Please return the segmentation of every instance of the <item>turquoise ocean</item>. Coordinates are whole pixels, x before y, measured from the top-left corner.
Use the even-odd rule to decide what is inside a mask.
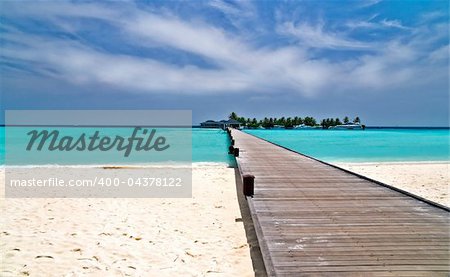
[[[449,152],[450,136],[449,129],[417,128],[370,128],[363,131],[359,130],[245,130],[246,132],[299,152],[303,153],[328,162],[390,162],[413,161],[449,161]],[[229,142],[226,134],[223,130],[192,128],[192,162],[215,162],[233,165],[233,159],[227,153]],[[0,126],[0,165],[5,163],[5,128]],[[79,164],[90,163],[81,159]]]
[[[450,142],[449,129],[425,128],[370,128],[363,131],[361,130],[249,130],[246,132],[304,154],[329,162],[391,162],[414,161],[449,161],[449,146]]]

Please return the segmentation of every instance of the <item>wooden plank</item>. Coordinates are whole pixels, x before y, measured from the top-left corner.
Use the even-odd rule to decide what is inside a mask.
[[[419,263],[424,260],[432,260],[441,261],[445,263],[443,264],[448,264],[449,262],[446,255],[424,255],[422,256],[414,254],[409,253],[409,254],[396,255],[392,255],[388,257],[382,257],[371,255],[364,254],[360,255],[351,255],[353,256],[345,255],[329,255],[325,257],[309,256],[273,256],[272,258],[274,262],[296,261],[303,262],[323,262],[327,261],[331,262],[338,261],[372,261],[374,260],[383,262],[398,261],[409,261],[415,263]]]
[[[276,266],[275,271],[293,272],[291,273],[298,272],[298,273],[305,272],[343,272],[351,270],[352,271],[366,272],[377,271],[387,271],[385,270],[394,271],[401,271],[412,270],[429,271],[431,272],[436,271],[440,272],[449,270],[448,265],[377,265],[359,266],[361,265],[326,266],[314,267],[316,266],[305,267],[307,266],[301,267],[294,265],[289,266]]]
[[[429,275],[448,275],[450,258],[449,215],[448,211],[379,183],[277,146],[237,130],[231,130],[236,145],[240,150],[240,155],[236,160],[241,174],[247,173],[255,175],[255,196],[248,201],[266,268],[269,276],[324,275],[352,276],[371,275],[383,276],[402,275],[408,276]]]
[[[425,276],[442,277],[448,277],[447,271],[433,271],[433,273],[431,276],[429,271],[424,271],[413,270],[409,271],[394,271],[396,272],[388,271],[364,272],[364,274],[358,271],[334,272],[332,276],[335,277],[350,277],[355,276],[360,277],[371,276],[384,277],[388,276],[390,277],[394,276],[411,277]],[[278,271],[276,276],[285,276],[287,277],[298,276],[297,274],[293,274],[289,272]],[[321,275],[316,272],[312,273],[301,273],[301,277],[316,276]],[[325,274],[321,274],[325,276],[330,276]]]
[[[406,255],[413,253],[417,254],[418,258],[430,255],[431,257],[446,255],[448,258],[448,251],[440,250],[418,250],[414,251],[406,250],[373,251],[369,251],[362,249],[356,249],[351,251],[347,250],[334,250],[330,248],[329,250],[323,250],[325,249],[315,251],[311,250],[306,251],[273,251],[270,253],[272,260],[275,257],[312,257],[321,257],[325,258],[333,256],[350,256],[352,257],[364,255],[368,255],[381,258],[386,258],[391,256],[395,256],[406,257]]]
[[[310,267],[333,266],[344,266],[349,265],[349,260],[333,261],[305,261],[301,259],[289,260],[279,258],[274,260],[278,266],[282,267],[289,266]],[[435,259],[427,260],[394,260],[390,260],[383,260],[381,263],[384,266],[413,265],[411,266],[427,266],[431,265],[444,266],[448,266],[450,261],[443,259],[439,260]],[[380,264],[380,260],[373,259],[371,260],[351,260],[352,265],[361,266],[376,266]]]

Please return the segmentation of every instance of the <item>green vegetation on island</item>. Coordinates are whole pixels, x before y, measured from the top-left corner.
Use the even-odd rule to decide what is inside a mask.
[[[268,129],[275,128],[283,128],[287,129],[298,128],[320,128],[325,129],[342,127],[349,126],[361,126],[361,128],[365,128],[365,125],[361,125],[361,119],[357,116],[351,122],[348,116],[345,116],[342,121],[338,118],[330,118],[324,119],[319,123],[314,117],[308,116],[302,118],[298,116],[292,117],[271,118],[265,117],[264,119],[248,118],[238,116],[234,111],[229,115],[229,119],[235,120],[240,122],[242,126],[251,129],[264,128]]]

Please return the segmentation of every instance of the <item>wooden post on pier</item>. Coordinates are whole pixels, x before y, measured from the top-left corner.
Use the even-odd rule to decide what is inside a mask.
[[[229,150],[228,154],[234,154],[234,147],[232,144],[230,147],[229,145]]]
[[[239,157],[239,148],[234,148],[234,157]]]
[[[249,174],[245,174],[241,177],[243,177],[243,194],[246,196],[253,197],[254,193],[254,179],[255,179],[254,175]]]

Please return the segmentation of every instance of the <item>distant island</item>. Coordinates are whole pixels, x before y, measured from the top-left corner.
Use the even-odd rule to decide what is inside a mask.
[[[347,116],[344,117],[342,121],[338,118],[328,118],[324,119],[318,124],[316,119],[310,116],[302,117],[297,116],[293,117],[270,118],[266,117],[264,119],[248,118],[238,116],[237,113],[233,112],[229,115],[228,120],[215,121],[213,120],[208,120],[199,124],[205,128],[223,128],[227,127],[253,129],[361,129],[365,129],[365,125],[361,124],[361,119],[357,116],[352,120]]]

